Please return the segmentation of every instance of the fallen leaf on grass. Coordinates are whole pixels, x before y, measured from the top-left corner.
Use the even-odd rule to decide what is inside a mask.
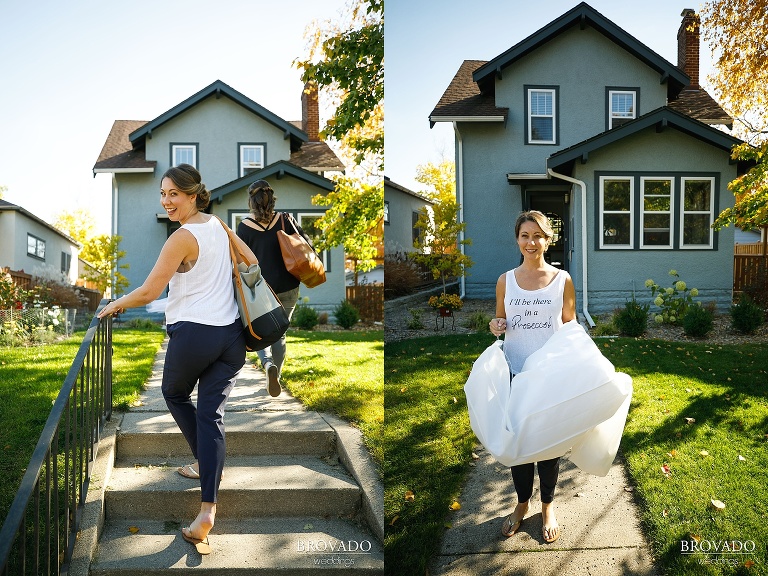
[[[675,458],[677,455],[676,449],[675,451],[674,449],[669,452],[666,454],[672,458]]]
[[[413,502],[415,499],[415,495],[413,491],[409,490],[405,492],[405,501],[409,502]]]
[[[134,526],[130,526],[128,529],[129,532],[133,534],[135,534],[139,532],[140,530],[138,527]]]
[[[739,455],[738,458],[739,461],[746,461],[746,458],[741,455]]]
[[[698,543],[701,541],[701,536],[696,534],[690,534],[690,538]]]
[[[453,403],[458,403],[458,401],[456,397],[453,397]]]
[[[407,389],[407,387],[402,387],[400,390],[401,393],[404,393]]]
[[[392,526],[393,526],[398,519],[399,519],[399,515],[395,515],[391,521],[390,521],[389,525]]]
[[[722,501],[713,499],[712,501],[711,499],[711,507],[718,511],[722,511],[724,510],[726,506]]]
[[[632,487],[624,487],[624,491],[629,493],[633,492],[634,488]]]
[[[704,450],[701,450],[700,453],[700,455],[705,457],[710,455],[709,454],[708,451]]]
[[[689,424],[695,423],[695,418],[685,417],[686,423]]]
[[[662,516],[665,518],[668,517],[668,510],[666,509],[665,508],[662,512]]]
[[[449,509],[453,511],[457,511],[461,509],[461,506],[459,502],[457,501],[453,501],[449,507]]]
[[[751,569],[755,564],[755,562],[751,560],[749,560],[745,562],[744,565],[747,569]]]
[[[671,472],[669,466],[666,464],[665,464],[661,466],[662,473],[667,477],[669,477],[671,476]]]

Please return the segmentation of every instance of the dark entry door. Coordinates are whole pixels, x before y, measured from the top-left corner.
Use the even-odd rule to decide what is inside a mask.
[[[555,236],[545,256],[547,262],[556,267],[567,271],[569,267],[568,249],[569,235],[569,229],[568,211],[566,203],[566,195],[570,192],[537,192],[529,191],[529,209],[543,212],[550,219]]]

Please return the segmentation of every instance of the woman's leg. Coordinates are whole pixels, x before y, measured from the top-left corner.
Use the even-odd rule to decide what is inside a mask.
[[[284,334],[282,338],[271,346],[271,360],[277,368],[278,378],[282,373],[282,369],[285,361],[286,347],[286,337]],[[299,291],[299,287],[289,291],[277,294],[278,297],[289,318],[291,318],[297,302]]]
[[[543,461],[537,463],[540,485],[542,508],[543,538],[548,543],[553,542],[559,537],[560,531],[556,518],[553,501],[559,472],[559,458]]]
[[[506,517],[502,525],[502,534],[508,537],[517,532],[528,510],[529,504],[533,489],[534,471],[534,464],[530,463],[511,467],[511,469],[518,502],[514,511]]]

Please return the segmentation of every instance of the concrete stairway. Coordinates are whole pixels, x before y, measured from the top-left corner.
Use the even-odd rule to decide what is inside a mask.
[[[189,449],[165,406],[160,391],[163,351],[140,405],[124,416],[116,439],[116,456],[104,496],[104,524],[90,568],[90,575],[130,576],[179,573],[192,569],[209,574],[264,574],[301,575],[334,573],[355,574],[383,574],[384,549],[374,532],[383,531],[383,519],[379,521],[379,490],[370,488],[371,462],[362,462],[340,439],[351,432],[341,421],[307,410],[284,391],[278,399],[267,396],[263,374],[247,364],[232,394],[226,416],[227,458],[220,488],[216,524],[209,537],[213,553],[203,557],[181,537],[180,528],[189,524],[200,509],[200,482],[177,475],[177,467],[193,462]]]

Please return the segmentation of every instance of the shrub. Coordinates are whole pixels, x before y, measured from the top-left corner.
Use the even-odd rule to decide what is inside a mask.
[[[617,335],[619,331],[614,322],[614,316],[620,313],[621,309],[617,309],[614,314],[615,315],[606,319],[598,317],[593,318],[595,322],[595,327],[591,329],[590,333],[594,336],[612,336]]]
[[[334,314],[337,323],[345,329],[349,329],[359,322],[359,313],[356,307],[347,300],[342,300],[339,305],[336,306],[334,310]]]
[[[319,324],[323,325],[327,325],[328,324],[329,316],[327,312],[321,312],[318,317]]]
[[[686,335],[694,337],[704,337],[713,327],[714,312],[712,307],[706,307],[700,305],[690,307],[683,318],[683,326]]]
[[[143,329],[147,329],[158,328],[159,326],[157,323],[148,318],[132,318],[125,323],[124,327],[128,328]]]
[[[384,271],[386,280],[385,285],[385,294],[387,298],[401,296],[413,293],[418,286],[422,283],[422,279],[416,264],[408,258],[406,254],[402,252],[385,254]]]
[[[477,311],[472,314],[468,318],[465,323],[465,326],[472,331],[479,332],[488,330],[488,327],[491,320],[490,316],[480,311]]]
[[[755,331],[764,321],[764,314],[762,308],[754,302],[744,293],[736,305],[732,306],[730,310],[732,321],[732,326],[737,330],[743,333],[749,334]]]
[[[668,288],[662,288],[651,279],[646,280],[645,286],[651,289],[654,304],[661,309],[660,313],[655,315],[654,320],[660,323],[680,324],[688,309],[693,303],[693,298],[699,294],[696,288],[689,289],[684,281],[681,280],[679,275],[676,270],[670,270],[669,275],[677,279],[673,281],[672,286]]]
[[[641,305],[634,299],[626,302],[624,308],[618,309],[615,313],[613,323],[621,334],[633,337],[641,336],[645,332],[647,325],[648,313],[650,306],[647,304]]]
[[[292,317],[291,324],[302,329],[309,330],[313,329],[318,324],[319,320],[318,313],[312,308],[305,303],[298,303],[295,309]]]
[[[407,327],[412,330],[416,330],[424,328],[424,325],[422,321],[422,309],[410,309],[411,318],[408,322]]]

